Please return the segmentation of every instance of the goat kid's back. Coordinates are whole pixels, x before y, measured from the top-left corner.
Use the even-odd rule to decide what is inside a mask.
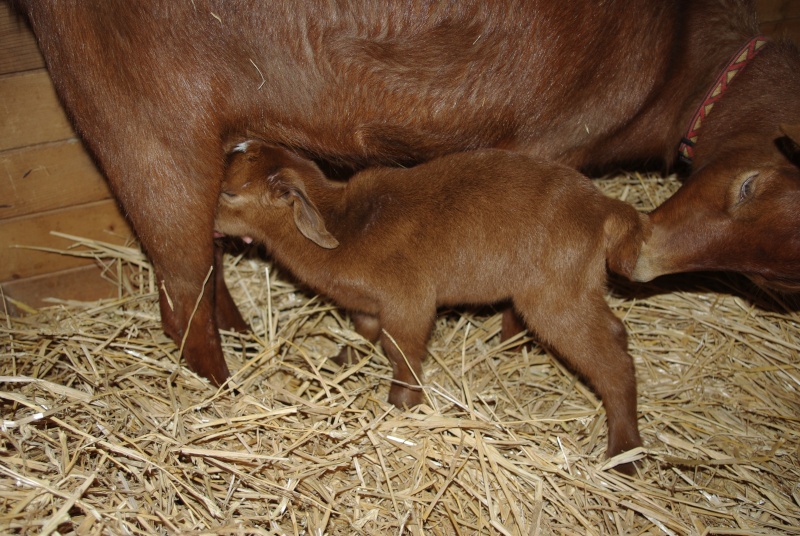
[[[440,158],[410,169],[372,168],[355,175],[345,189],[343,212],[328,220],[329,230],[346,247],[351,247],[376,264],[369,269],[385,271],[389,266],[415,266],[398,276],[431,279],[439,304],[480,303],[510,297],[509,293],[520,286],[564,284],[565,275],[591,278],[591,285],[602,286],[606,278],[605,259],[611,268],[625,275],[632,271],[643,237],[640,216],[630,205],[605,197],[590,181],[571,169],[516,153],[494,150],[483,150]],[[576,289],[585,285],[572,283]]]
[[[627,204],[604,196],[589,180],[570,168],[515,153],[491,149],[446,156],[409,169],[376,167],[358,173],[346,184],[331,181],[311,162],[285,150],[254,142],[245,153],[234,154],[222,189],[236,189],[241,196],[260,182],[266,187],[278,172],[295,176],[336,244],[319,249],[303,238],[291,219],[274,210],[260,210],[258,205],[217,214],[217,227],[228,234],[250,235],[266,244],[277,258],[315,290],[331,295],[327,279],[353,280],[372,287],[423,288],[434,295],[438,306],[506,300],[519,286],[568,289],[602,288],[606,277],[606,260],[610,269],[627,276],[633,268],[644,233],[645,218]],[[324,271],[312,268],[324,262]]]

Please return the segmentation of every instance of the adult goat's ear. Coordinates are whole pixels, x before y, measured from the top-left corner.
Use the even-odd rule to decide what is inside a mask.
[[[794,144],[800,149],[800,124],[781,124],[780,127],[781,132],[794,142]]]
[[[800,168],[800,124],[783,124],[779,126],[781,132],[786,137],[778,140],[778,146],[782,153],[793,163]]]
[[[324,220],[318,209],[309,198],[301,178],[291,170],[284,170],[280,177],[273,181],[273,193],[275,194],[292,207],[294,221],[299,231],[307,238],[325,249],[332,249],[340,245],[338,241],[326,228]]]

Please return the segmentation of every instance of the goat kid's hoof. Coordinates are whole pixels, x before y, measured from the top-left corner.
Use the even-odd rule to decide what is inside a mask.
[[[610,452],[607,456],[607,461],[618,456],[621,463],[619,463],[610,468],[610,469],[629,476],[634,476],[637,472],[637,467],[641,467],[640,456],[640,449],[637,448],[643,446],[639,439],[639,443],[624,449],[618,449]],[[636,448],[637,452],[633,452]],[[631,461],[624,461],[628,459]]]
[[[399,385],[393,385],[390,390],[388,399],[389,403],[400,409],[410,409],[418,405],[422,402],[422,392],[421,387],[411,388]]]
[[[616,465],[611,469],[618,472],[629,476],[635,476],[636,472],[637,462],[626,462]]]
[[[329,358],[332,361],[341,366],[349,365],[357,363],[360,359],[359,358],[359,352],[350,346],[344,346],[341,350],[337,355]]]

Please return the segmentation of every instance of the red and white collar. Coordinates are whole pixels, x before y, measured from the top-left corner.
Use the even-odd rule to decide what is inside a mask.
[[[697,141],[700,129],[705,119],[712,109],[717,101],[721,99],[731,82],[762,49],[770,39],[762,35],[758,35],[750,40],[740,49],[736,52],[711,87],[693,116],[686,133],[678,147],[678,158],[683,163],[691,166],[694,155],[694,146]]]

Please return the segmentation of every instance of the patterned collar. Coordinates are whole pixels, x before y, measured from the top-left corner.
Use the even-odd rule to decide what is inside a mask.
[[[678,147],[678,158],[683,163],[691,166],[694,155],[694,146],[697,141],[700,129],[705,119],[712,109],[717,101],[721,99],[731,82],[762,49],[767,43],[769,39],[762,35],[758,35],[749,41],[739,50],[733,56],[725,68],[718,77],[693,116],[686,134],[682,139]]]

